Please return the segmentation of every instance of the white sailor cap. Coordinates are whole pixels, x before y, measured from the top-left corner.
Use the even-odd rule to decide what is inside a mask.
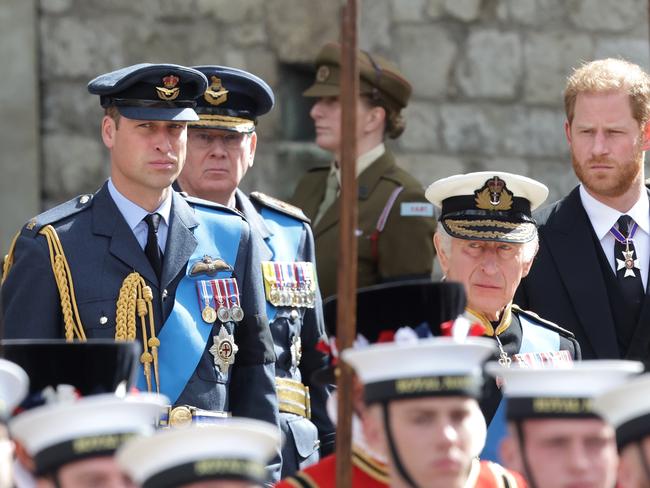
[[[197,481],[215,479],[233,479],[246,480],[261,484],[266,481],[265,467],[280,447],[280,432],[274,425],[265,422],[240,418],[232,418],[218,424],[202,425],[194,425],[184,428],[158,431],[154,436],[134,438],[123,446],[117,453],[117,461],[123,471],[129,475],[136,483],[144,488],[170,488]]]
[[[156,394],[140,393],[121,397],[111,394],[104,394],[84,397],[79,400],[46,405],[29,410],[13,418],[9,424],[10,434],[22,444],[35,461],[37,475],[45,475],[70,462],[91,457],[112,455],[125,440],[134,435],[152,431],[157,423],[161,409],[170,402],[166,397]]]
[[[507,402],[506,417],[510,420],[533,418],[584,418],[597,416],[593,408],[593,398],[606,390],[639,373],[644,369],[642,363],[634,361],[616,360],[588,360],[556,367],[536,368],[505,368],[497,363],[488,363],[485,368],[486,372],[504,381],[503,389]]]
[[[640,440],[650,435],[650,372],[631,379],[619,386],[610,388],[594,399],[594,410],[615,427],[619,450],[629,444]]]
[[[0,420],[9,417],[16,406],[24,399],[28,392],[29,384],[29,379],[26,373],[21,367],[14,363],[4,359],[0,359]]]
[[[450,235],[457,238],[469,240],[484,240],[521,243],[533,240],[536,235],[536,226],[530,212],[543,203],[548,195],[548,189],[544,184],[527,177],[500,171],[484,171],[450,176],[436,181],[429,186],[425,193],[427,199],[441,209],[439,221]]]
[[[364,386],[365,399],[368,404],[398,399],[432,396],[466,396],[480,398],[482,386],[482,364],[496,350],[495,341],[486,338],[470,337],[461,342],[449,337],[437,337],[406,343],[382,343],[371,345],[362,349],[345,349],[341,357],[354,368]]]

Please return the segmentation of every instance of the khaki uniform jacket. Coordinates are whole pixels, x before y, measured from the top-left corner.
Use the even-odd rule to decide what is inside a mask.
[[[414,177],[396,165],[394,155],[388,150],[361,173],[358,179],[358,288],[390,280],[429,277],[432,272],[434,256],[432,237],[435,230],[435,219],[431,216],[407,216],[402,210],[402,203],[423,203],[424,213],[432,214],[432,207],[425,198],[422,186]],[[323,298],[336,293],[337,277],[339,222],[339,199],[337,198],[313,229],[315,241],[317,270],[320,288]],[[301,208],[310,219],[314,218],[325,194],[330,167],[320,167],[310,170],[300,181],[290,202]],[[399,187],[404,187],[390,211],[384,229],[379,235],[374,253],[371,238],[386,204],[394,190]]]

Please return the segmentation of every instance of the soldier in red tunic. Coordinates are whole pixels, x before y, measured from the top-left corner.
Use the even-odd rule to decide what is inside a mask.
[[[356,348],[344,351],[343,358],[355,368],[359,385],[363,384],[365,403],[359,402],[355,406],[360,418],[366,443],[376,454],[372,457],[354,447],[352,487],[442,487],[447,488],[494,487],[517,487],[526,486],[520,476],[492,463],[480,462],[477,457],[485,441],[486,425],[477,402],[481,389],[482,377],[480,363],[493,352],[493,345],[489,340],[470,338],[462,341],[454,338],[432,338],[446,330],[440,323],[456,318],[464,309],[464,297],[461,286],[454,283],[419,283],[384,285],[358,292],[358,334]],[[278,488],[318,487],[335,486],[335,457],[331,456],[281,482]],[[457,324],[459,329],[470,330],[469,324]],[[384,457],[385,462],[378,461],[376,457]],[[328,303],[324,308],[327,317]]]

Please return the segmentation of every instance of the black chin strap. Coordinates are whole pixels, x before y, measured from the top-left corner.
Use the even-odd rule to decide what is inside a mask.
[[[390,423],[389,406],[389,402],[385,401],[382,403],[383,419],[384,427],[392,459],[399,474],[407,483],[412,488],[419,488],[407,472],[402,462],[396,447],[394,440]]]
[[[650,482],[650,465],[647,457],[646,452],[640,440],[639,442],[636,443],[637,449],[640,459],[641,464],[644,470],[646,479]]]
[[[523,473],[527,480],[529,488],[538,488],[533,476],[528,459],[523,432],[522,421],[516,420],[514,423],[516,428],[517,436],[520,448],[521,457],[523,466]]]

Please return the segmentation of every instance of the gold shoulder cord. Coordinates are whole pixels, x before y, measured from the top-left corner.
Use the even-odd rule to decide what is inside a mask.
[[[126,276],[120,289],[116,313],[116,326],[115,339],[119,341],[136,340],[136,313],[140,318],[143,341],[143,351],[140,360],[143,364],[148,387],[148,391],[152,392],[151,371],[151,363],[153,363],[156,386],[156,392],[160,391],[158,360],[158,349],[160,342],[155,333],[154,318],[152,306],[153,294],[151,289],[137,271]],[[66,341],[72,342],[75,338],[86,342],[86,337],[80,317],[76,301],[71,273],[62,245],[56,231],[51,225],[47,225],[38,232],[46,238],[48,246],[53,274],[59,291]],[[3,264],[2,284],[6,278],[13,264],[13,256],[19,232],[14,238]],[[145,315],[149,316],[150,337],[148,339]]]
[[[66,341],[71,342],[76,338],[85,341],[86,337],[80,317],[75,297],[73,282],[70,269],[61,243],[55,230],[51,225],[47,225],[38,232],[45,237],[48,245],[52,268],[57,286],[59,291],[61,307],[64,321],[65,335]]]
[[[13,258],[15,246],[18,238],[21,232],[18,232],[13,238],[7,255],[5,255],[3,263],[2,276],[0,283],[1,286],[4,282],[8,274],[10,269],[13,264]]]
[[[156,392],[160,393],[160,384],[158,362],[158,349],[161,343],[155,334],[154,317],[152,305],[153,294],[151,289],[138,272],[132,272],[123,280],[116,306],[116,330],[115,337],[116,341],[136,340],[136,313],[140,320],[142,335],[143,351],[140,360],[144,368],[144,373],[147,383],[148,391],[152,392],[151,364],[153,363],[154,374],[156,385]],[[150,336],[147,340],[147,330],[145,316],[149,316],[149,326]]]
[[[86,338],[81,322],[75,298],[73,284],[70,270],[61,243],[55,230],[52,226],[48,225],[41,229],[39,233],[45,237],[47,242],[48,246],[52,269],[59,293],[62,312],[64,322],[65,338],[68,342],[72,341],[77,338],[85,342]],[[3,269],[3,278],[2,283],[6,279],[13,264],[14,251],[19,232],[14,238],[4,262]]]

